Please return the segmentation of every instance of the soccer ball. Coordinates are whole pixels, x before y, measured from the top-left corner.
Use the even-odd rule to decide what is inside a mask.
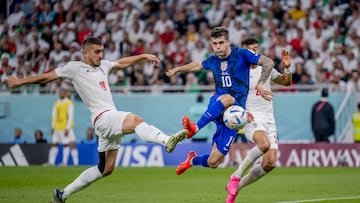
[[[247,123],[248,118],[245,108],[244,110],[241,106],[235,105],[228,107],[225,111],[223,115],[223,120],[226,126],[231,129],[235,130],[239,130],[240,129]]]

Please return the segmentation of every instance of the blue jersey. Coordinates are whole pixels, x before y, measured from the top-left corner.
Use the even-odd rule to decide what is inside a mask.
[[[247,98],[249,87],[249,82],[250,64],[257,64],[259,59],[261,55],[250,50],[245,48],[236,48],[231,48],[231,53],[228,57],[224,59],[220,59],[217,55],[212,55],[202,62],[202,67],[206,70],[211,70],[213,74],[216,86],[215,95],[219,95],[228,94],[232,95],[235,99],[235,104],[239,105],[245,108],[245,103]]]

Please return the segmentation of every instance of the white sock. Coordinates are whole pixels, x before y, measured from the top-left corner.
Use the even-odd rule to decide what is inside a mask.
[[[170,137],[171,136],[168,136],[154,126],[150,125],[145,122],[143,122],[138,125],[137,125],[135,129],[135,133],[143,140],[147,142],[151,142],[158,143],[164,145],[167,143]]]
[[[268,174],[264,170],[261,165],[261,163],[260,163],[251,168],[248,174],[242,178],[238,187],[238,191],[239,190],[244,187],[258,180],[266,174]]]
[[[58,151],[58,147],[56,146],[52,146],[49,151],[49,155],[48,162],[53,165],[55,165],[56,155],[57,157]]]
[[[78,166],[79,164],[78,151],[75,147],[74,149],[71,149],[71,154],[73,162],[74,167],[75,166]]]
[[[237,177],[241,177],[246,170],[247,169],[253,164],[256,159],[262,155],[263,155],[263,152],[256,146],[255,146],[251,149],[250,149],[245,158],[241,163],[237,170],[232,174]]]
[[[102,175],[98,168],[98,166],[94,166],[90,168],[89,168],[84,171],[71,183],[64,188],[63,198],[66,199],[73,193],[77,192],[87,187],[97,180],[103,177],[102,176]]]
[[[63,149],[63,155],[62,164],[63,164],[67,165],[68,163],[69,156],[70,152],[70,147],[68,146],[64,146]]]

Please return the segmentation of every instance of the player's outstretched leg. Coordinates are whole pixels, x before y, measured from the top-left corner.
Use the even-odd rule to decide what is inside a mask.
[[[188,137],[188,139],[192,137],[197,133],[198,129],[199,128],[195,125],[197,124],[192,123],[189,117],[188,116],[184,116],[182,120],[183,127],[188,131],[187,139]]]
[[[178,143],[182,141],[187,137],[188,133],[188,131],[184,129],[182,130],[181,130],[176,133],[170,137],[170,138],[165,145],[165,149],[168,153],[172,152],[175,148],[177,144]]]
[[[192,167],[191,161],[196,155],[197,154],[193,151],[190,151],[187,156],[186,160],[184,162],[180,163],[176,170],[176,174],[179,175],[180,175],[188,169]]]
[[[228,195],[226,201],[226,203],[234,203],[236,197],[238,193],[238,186],[240,182],[240,178],[233,175],[232,175],[229,180],[229,181],[226,186],[226,188]]]
[[[61,189],[55,189],[53,192],[53,196],[52,203],[63,203],[66,201],[64,200],[63,200],[62,196],[63,192],[61,191],[59,190]]]

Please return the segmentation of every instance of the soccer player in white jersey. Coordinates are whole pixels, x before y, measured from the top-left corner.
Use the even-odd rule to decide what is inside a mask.
[[[233,203],[240,189],[258,180],[275,168],[277,159],[278,144],[276,127],[273,110],[273,104],[272,100],[269,101],[262,98],[255,88],[256,84],[259,79],[262,67],[261,66],[251,65],[250,74],[249,92],[246,104],[246,110],[252,113],[254,117],[254,121],[244,126],[243,128],[246,138],[256,144],[253,148],[249,150],[245,158],[236,171],[231,176],[226,188],[228,195],[225,203]],[[271,80],[277,84],[288,86],[292,84],[292,74],[290,68],[291,61],[287,51],[282,49],[282,61],[284,68],[284,74],[279,73],[276,69],[273,69],[270,76]],[[243,41],[242,46],[247,48],[255,52],[259,52],[258,41],[252,38],[249,38]],[[256,164],[249,170],[248,174],[243,177],[244,172],[262,155],[262,163]],[[265,89],[271,90],[270,80],[267,80],[264,85]]]
[[[187,130],[181,130],[172,136],[168,136],[155,127],[146,123],[141,117],[130,112],[118,111],[114,104],[108,81],[108,75],[111,70],[118,69],[123,69],[141,61],[147,60],[156,63],[160,62],[156,56],[149,54],[144,54],[122,58],[113,62],[102,60],[103,56],[104,47],[100,39],[89,37],[82,44],[83,61],[73,61],[52,71],[41,75],[18,79],[14,77],[9,77],[7,81],[9,88],[15,88],[25,84],[46,83],[53,81],[59,78],[67,78],[71,80],[74,87],[91,113],[91,119],[96,133],[99,137],[98,143],[99,161],[98,166],[94,166],[83,171],[73,182],[66,186],[63,190],[55,189],[53,195],[53,202],[64,202],[72,194],[85,188],[95,181],[112,173],[116,165],[116,158],[122,136],[134,132],[141,137],[145,141],[158,143],[164,145],[167,152],[172,152],[177,144],[187,136]]]

